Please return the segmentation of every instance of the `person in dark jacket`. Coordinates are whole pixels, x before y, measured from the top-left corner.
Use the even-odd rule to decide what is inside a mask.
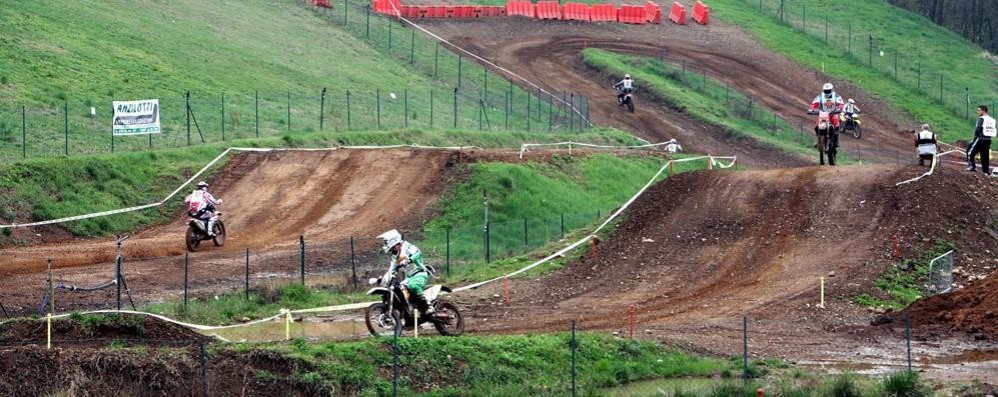
[[[973,140],[969,146],[966,153],[968,164],[967,170],[972,172],[976,171],[976,166],[974,158],[975,154],[980,154],[982,171],[986,175],[990,175],[991,170],[989,162],[991,141],[996,135],[996,130],[995,119],[988,115],[988,107],[985,105],[979,105],[978,110],[979,118],[975,127]]]

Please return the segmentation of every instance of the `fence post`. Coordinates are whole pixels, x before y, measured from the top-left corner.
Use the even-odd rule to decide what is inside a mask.
[[[305,244],[304,240],[303,235],[299,235],[300,249],[300,275],[301,283],[304,287],[305,283]]]
[[[245,297],[247,301],[249,298],[249,279],[250,257],[250,252],[247,247],[245,258],[245,282],[244,287]]]
[[[434,61],[434,68],[433,77],[437,79],[438,73],[438,66],[439,56],[440,42],[436,42],[435,48]]]
[[[22,104],[22,158],[26,158],[26,106]]]
[[[897,80],[898,72],[898,50],[895,50],[894,65],[894,79]]]
[[[430,89],[430,100],[429,104],[430,109],[429,114],[429,128],[433,128],[434,105],[434,91],[432,87]]]
[[[851,54],[851,21],[849,21],[848,26],[848,39],[847,52]]]
[[[202,386],[202,391],[204,396],[209,396],[208,391],[208,387],[206,379],[207,361],[204,339],[203,337],[199,339],[199,350],[200,372],[200,379]]]
[[[485,110],[483,101],[482,100],[482,94],[480,91],[479,102],[479,107],[478,105],[479,111],[478,113],[479,117],[479,131],[483,130],[483,118]]]
[[[448,278],[451,273],[451,266],[450,243],[450,233],[451,229],[447,228],[445,231],[445,236],[446,266],[446,271]]]
[[[376,102],[377,108],[376,115],[377,129],[381,129],[381,118],[380,93],[380,89],[376,89]]]
[[[505,130],[509,130],[509,107],[510,109],[509,100],[509,96],[507,92],[504,92],[504,128]]]
[[[64,155],[68,157],[68,129],[69,131],[68,124],[68,101],[64,101]]]
[[[222,141],[225,141],[225,100],[224,91],[221,95],[221,137]]]
[[[369,38],[370,36],[370,17],[371,5],[367,3],[366,8],[366,31],[365,36]]]
[[[905,336],[907,355],[907,364],[909,373],[912,369],[911,347],[910,326],[910,319],[909,314],[906,313],[904,317],[905,317]]]
[[[343,22],[345,28],[348,22],[348,13],[347,0],[344,0],[343,11],[344,9]]]
[[[560,216],[560,222],[561,238],[564,238],[565,231],[564,214],[565,213],[561,213]]]
[[[525,217],[523,220],[524,241],[524,247],[526,247],[529,245],[528,240],[528,221]]]
[[[868,37],[869,47],[869,62],[869,66],[873,67],[872,66],[872,62],[873,56],[872,58],[873,52],[873,38],[871,33]]]
[[[457,96],[458,88],[454,87],[453,98],[453,128],[457,128],[457,113],[458,105]]]
[[[403,128],[407,129],[408,127],[408,88],[404,89],[404,119]]]
[[[457,86],[460,87],[462,86],[462,62],[463,58],[461,54],[458,54],[458,82]]]
[[[320,131],[324,131],[324,103],[326,95],[326,87],[323,87],[321,91],[320,100]]]
[[[940,81],[939,88],[939,99],[940,103],[944,103],[943,96],[943,75],[944,74],[940,73],[939,78],[939,83]]]
[[[349,130],[352,128],[351,115],[350,96],[350,92],[348,89],[346,92],[347,119],[347,130]]]
[[[577,348],[576,329],[576,322],[574,319],[572,323],[570,347],[571,353],[571,393],[572,397],[576,397],[576,352]]]
[[[410,44],[410,64],[414,64],[414,45],[415,29],[413,28],[409,31],[411,31]]]
[[[290,133],[291,129],[291,95],[290,90],[288,90],[287,95],[287,129]]]
[[[255,127],[256,137],[258,138],[260,134],[259,123],[259,105],[258,90],[254,90],[255,104]]]
[[[390,55],[392,48],[392,36],[393,24],[391,20],[390,19],[386,19],[386,23],[388,24],[388,51]]]
[[[121,257],[120,255],[116,257],[116,270],[115,274],[116,286],[116,307],[119,312],[121,309],[121,295],[122,279],[121,275],[122,269],[121,270],[122,264]]]
[[[484,64],[482,67],[483,69],[484,93],[483,97],[485,101],[488,101],[488,76],[487,69]]]
[[[748,364],[747,341],[747,316],[743,316],[743,380],[744,384],[748,384]]]
[[[971,102],[969,92],[969,87],[965,87],[966,101],[966,107],[965,118],[970,118],[970,113]]]
[[[358,281],[356,271],[356,266],[355,247],[354,238],[352,235],[350,238],[350,253],[351,257],[352,279],[355,291],[358,287]]]
[[[189,257],[189,253],[185,252],[184,263],[184,303],[183,305],[185,314],[187,310],[188,298],[188,279]]]
[[[190,92],[186,90],[185,95],[185,102],[186,124],[186,142],[187,146],[190,146],[190,124],[191,120],[190,101]],[[112,153],[113,151],[113,144],[112,146]],[[112,134],[112,140],[113,138],[113,132]]]

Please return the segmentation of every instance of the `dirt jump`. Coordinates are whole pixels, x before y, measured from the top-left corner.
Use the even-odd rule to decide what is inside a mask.
[[[924,170],[917,167],[857,166],[734,172],[721,171],[681,174],[651,188],[626,211],[626,218],[599,248],[598,258],[585,257],[539,279],[515,281],[510,306],[493,296],[504,292],[497,288],[483,290],[471,304],[469,327],[478,332],[541,332],[565,330],[573,319],[582,329],[627,332],[631,304],[640,336],[684,343],[694,348],[726,355],[741,352],[741,316],[748,316],[752,324],[752,350],[762,356],[826,362],[845,361],[877,362],[904,351],[897,340],[897,323],[871,328],[872,311],[852,302],[855,295],[874,291],[873,280],[892,265],[892,236],[900,235],[900,250],[912,256],[932,246],[930,236],[945,236],[962,248],[958,261],[964,268],[964,278],[955,282],[962,285],[998,267],[993,251],[998,241],[981,231],[995,227],[986,220],[971,220],[961,225],[968,213],[983,209],[995,220],[998,209],[992,202],[998,187],[984,178],[950,169],[911,185],[893,185]],[[925,356],[949,356],[964,350],[993,350],[996,345],[992,327],[954,328],[973,332],[929,332],[931,313],[913,316],[916,337],[927,341],[919,346]],[[953,299],[937,297],[913,308],[916,313],[934,300],[950,300],[950,306],[966,306],[967,315],[953,307],[951,317],[987,321],[986,303],[995,301],[986,288],[975,286],[954,294],[973,294]],[[825,277],[825,308],[819,308],[819,278]]]

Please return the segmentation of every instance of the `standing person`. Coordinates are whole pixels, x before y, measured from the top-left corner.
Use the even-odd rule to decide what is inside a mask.
[[[991,171],[989,161],[991,140],[996,136],[996,123],[994,118],[988,115],[988,106],[981,104],[978,109],[979,118],[975,127],[973,140],[969,146],[966,153],[968,164],[967,170],[972,172],[976,171],[976,166],[974,158],[975,154],[980,154],[982,171],[986,175],[990,175]]]
[[[917,149],[917,154],[920,167],[921,166],[925,166],[924,161],[928,160],[931,162],[934,156],[938,153],[937,140],[934,133],[929,130],[929,124],[923,124],[920,131],[915,134],[915,145]]]

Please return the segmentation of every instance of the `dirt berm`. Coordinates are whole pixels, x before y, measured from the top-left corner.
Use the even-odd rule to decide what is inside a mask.
[[[958,262],[965,270],[956,283],[967,284],[964,276],[985,274],[998,267],[994,252],[998,241],[988,234],[998,220],[998,182],[948,168],[915,183],[895,187],[895,183],[924,172],[924,167],[854,166],[736,172],[701,172],[678,175],[651,188],[626,211],[626,218],[601,246],[597,258],[584,257],[545,277],[513,283],[512,305],[503,305],[488,292],[473,304],[471,327],[476,331],[505,332],[565,330],[573,319],[584,329],[627,330],[629,305],[634,305],[639,329],[669,329],[667,339],[680,339],[707,350],[723,353],[740,352],[741,339],[738,335],[743,314],[751,318],[755,332],[754,348],[792,358],[821,340],[845,353],[870,340],[855,336],[877,333],[868,326],[874,314],[852,301],[860,293],[878,294],[873,281],[898,260],[893,259],[893,236],[897,235],[902,256],[913,258],[931,248],[937,238],[959,246]],[[826,308],[818,310],[820,277],[825,277]],[[840,344],[828,341],[837,335],[843,339]],[[975,294],[978,289],[968,288],[963,293]]]

